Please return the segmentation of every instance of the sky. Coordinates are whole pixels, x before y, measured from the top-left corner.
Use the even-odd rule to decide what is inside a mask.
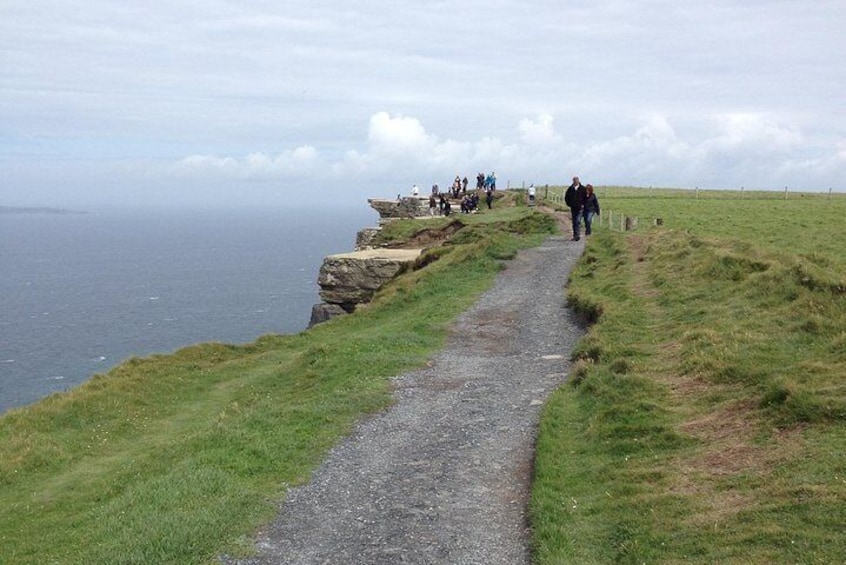
[[[478,172],[496,172],[499,186],[567,184],[574,174],[595,185],[651,186],[846,192],[846,3],[841,0],[549,0],[359,1],[311,0],[0,0],[0,206],[190,206],[205,207],[352,204],[408,192],[412,186],[449,185],[456,174],[473,179]]]

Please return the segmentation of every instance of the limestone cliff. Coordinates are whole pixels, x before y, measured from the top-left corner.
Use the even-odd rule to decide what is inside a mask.
[[[318,276],[319,292],[322,302],[313,306],[309,328],[337,316],[353,312],[361,304],[369,302],[377,290],[389,281],[406,270],[420,255],[423,249],[400,249],[374,248],[373,243],[381,228],[365,228],[358,233],[354,252],[331,255],[325,257]],[[368,199],[370,206],[380,214],[380,224],[400,219],[430,217],[428,197],[412,197],[392,199]],[[460,224],[450,225],[438,232],[445,236],[460,228]]]
[[[428,197],[416,197],[401,197],[395,200],[385,199],[369,199],[368,202],[371,207],[378,212],[382,220],[390,219],[424,217],[429,215],[429,202]]]
[[[327,256],[324,260],[318,276],[319,293],[323,303],[313,306],[310,327],[338,315],[353,312],[359,304],[369,302],[377,290],[390,280],[407,269],[420,255],[421,249],[370,249],[366,250]]]

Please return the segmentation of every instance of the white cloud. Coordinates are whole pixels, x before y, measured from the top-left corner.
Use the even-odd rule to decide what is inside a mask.
[[[702,147],[706,150],[729,151],[746,150],[761,153],[788,151],[802,144],[803,138],[798,132],[791,128],[777,123],[760,114],[750,113],[731,113],[714,116],[716,121],[720,134]]]
[[[846,142],[841,141],[822,158],[799,158],[796,152],[806,146],[799,130],[757,115],[738,114],[714,116],[703,120],[703,125],[680,136],[671,118],[657,113],[647,117],[631,133],[606,141],[584,142],[566,141],[554,128],[554,117],[548,114],[519,120],[515,127],[518,143],[507,143],[498,137],[485,136],[477,140],[440,139],[438,135],[428,132],[420,119],[379,111],[369,118],[365,146],[348,148],[337,160],[322,159],[316,147],[306,145],[274,155],[254,152],[242,158],[201,155],[190,156],[177,162],[173,170],[182,174],[201,177],[223,175],[240,179],[275,179],[280,182],[318,172],[327,181],[357,182],[376,186],[382,181],[392,185],[446,183],[457,173],[461,176],[496,170],[500,179],[554,184],[577,173],[598,185],[618,183],[663,186],[686,186],[733,187],[743,185],[761,188],[822,182],[844,172],[846,168]]]
[[[775,172],[782,178],[791,180],[785,183],[800,190],[809,189],[823,190],[830,188],[843,190],[843,186],[837,184],[837,180],[843,178],[846,171],[846,140],[841,140],[835,143],[831,153],[819,157],[802,159],[790,158],[783,162]]]
[[[541,114],[535,119],[524,119],[520,121],[518,128],[521,134],[520,138],[526,145],[543,147],[553,145],[559,145],[562,141],[562,137],[556,133],[553,124],[554,120],[553,116],[546,114]]]
[[[379,112],[370,118],[368,138],[372,150],[377,153],[383,153],[387,155],[429,151],[437,142],[436,138],[428,135],[420,122],[415,118],[399,116],[393,118],[386,112]]]
[[[191,177],[203,177],[223,175],[231,178],[248,179],[286,178],[303,176],[312,173],[319,160],[318,152],[313,146],[305,145],[288,151],[284,151],[274,156],[259,152],[249,154],[242,158],[216,156],[212,155],[193,155],[179,160],[169,169],[171,173]]]

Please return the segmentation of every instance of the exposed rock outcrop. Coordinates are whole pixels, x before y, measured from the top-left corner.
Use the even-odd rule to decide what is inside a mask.
[[[313,306],[310,320],[308,328],[336,317],[347,314],[347,313],[339,304],[319,303]]]
[[[372,248],[374,240],[382,228],[364,228],[357,233],[355,250],[359,251]]]
[[[378,212],[382,220],[390,219],[424,217],[429,215],[429,202],[428,197],[411,196],[409,197],[402,197],[394,200],[384,199],[368,199],[369,205]]]
[[[369,249],[366,250],[327,256],[324,260],[318,276],[319,294],[324,303],[313,306],[310,327],[338,315],[353,312],[359,304],[369,302],[377,290],[390,280],[407,269],[420,255],[421,249]]]
[[[355,245],[355,252],[332,255],[325,257],[318,276],[319,292],[322,302],[313,306],[309,328],[337,316],[353,312],[358,305],[369,302],[378,289],[405,270],[418,259],[423,249],[442,241],[464,226],[461,222],[455,221],[436,230],[422,230],[410,239],[402,243],[403,249],[373,247],[381,227],[363,229],[358,232]],[[431,218],[428,197],[408,196],[395,199],[367,199],[370,206],[380,214],[380,224],[403,218]]]

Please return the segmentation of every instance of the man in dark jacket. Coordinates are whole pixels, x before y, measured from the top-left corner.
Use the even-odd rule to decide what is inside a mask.
[[[564,196],[566,205],[570,208],[571,212],[573,235],[573,240],[580,241],[580,227],[584,205],[586,197],[586,189],[580,182],[578,177],[573,177],[573,183],[567,189]]]

